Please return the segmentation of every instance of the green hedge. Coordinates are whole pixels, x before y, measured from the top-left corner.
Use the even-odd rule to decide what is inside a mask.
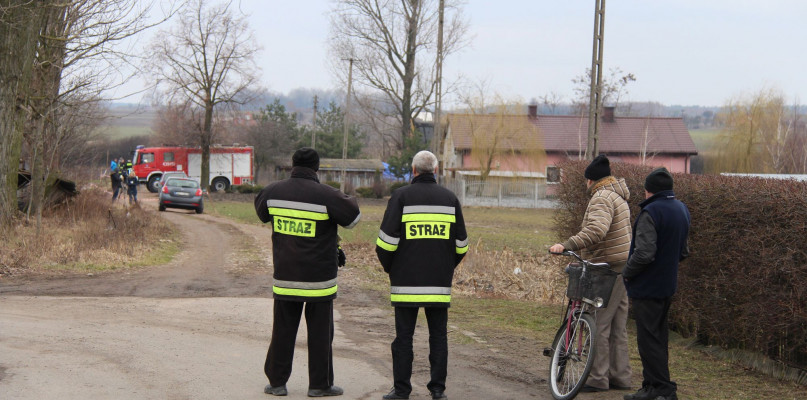
[[[756,352],[798,368],[807,368],[807,182],[707,175],[674,174],[676,196],[688,206],[692,219],[690,234],[691,257],[681,264],[678,289],[671,312],[671,327],[686,337],[697,337],[701,343]],[[560,238],[565,238],[579,230],[588,199],[583,172],[587,162],[572,161],[562,164],[563,180],[558,189],[559,212],[556,218],[556,232]],[[638,203],[644,200],[643,179],[652,168],[612,162],[613,176],[625,178],[631,192],[632,220],[639,212]]]
[[[242,184],[244,185],[235,185],[231,186],[229,192],[246,193],[259,193],[264,187],[260,185]]]

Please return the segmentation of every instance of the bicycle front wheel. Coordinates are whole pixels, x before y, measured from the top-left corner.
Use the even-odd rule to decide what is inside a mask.
[[[558,400],[566,400],[573,399],[585,383],[594,362],[595,342],[595,331],[594,318],[589,314],[583,313],[573,317],[568,337],[566,327],[563,328],[554,347],[550,368],[550,386],[553,397]]]

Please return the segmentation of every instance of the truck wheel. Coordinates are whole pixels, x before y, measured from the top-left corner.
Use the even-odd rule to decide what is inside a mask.
[[[230,184],[228,180],[225,178],[219,177],[214,179],[213,180],[210,188],[211,192],[214,192],[225,191],[229,188]]]
[[[149,178],[147,185],[149,192],[154,193],[158,193],[160,188],[159,186],[159,182],[161,177],[160,175],[154,175]]]

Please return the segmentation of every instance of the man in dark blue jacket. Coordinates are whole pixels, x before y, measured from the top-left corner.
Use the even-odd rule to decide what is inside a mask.
[[[376,248],[377,256],[384,269],[389,275],[391,287],[391,302],[395,309],[396,338],[391,345],[393,364],[394,388],[382,399],[408,399],[412,390],[411,379],[413,356],[413,338],[419,307],[424,308],[429,330],[429,355],[431,378],[427,386],[433,399],[445,399],[448,349],[447,340],[447,310],[450,305],[451,292],[454,270],[468,250],[468,240],[461,208],[458,200],[452,192],[438,185],[435,176],[438,165],[438,159],[430,151],[421,151],[413,157],[412,165],[414,177],[411,184],[393,191],[382,221]]]
[[[643,369],[643,387],[636,393],[623,396],[625,400],[677,400],[677,387],[675,382],[671,381],[668,364],[668,324],[667,319],[672,297],[677,288],[678,263],[689,255],[687,241],[690,223],[690,214],[686,206],[674,197],[672,175],[664,168],[657,168],[648,175],[645,182],[645,201],[640,203],[641,211],[634,224],[630,255],[623,272],[628,295],[631,298],[637,327],[637,342]]]

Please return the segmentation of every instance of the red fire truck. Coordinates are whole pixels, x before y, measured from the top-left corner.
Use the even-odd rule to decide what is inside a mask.
[[[202,152],[201,148],[170,146],[172,147],[145,147],[141,145],[135,149],[133,156],[133,169],[140,182],[146,184],[150,192],[156,193],[159,189],[159,180],[164,172],[175,171],[185,172],[189,177],[200,180]],[[236,146],[210,146],[209,187],[211,191],[221,191],[226,190],[232,185],[248,184],[253,182],[253,148],[249,146],[240,147]]]

